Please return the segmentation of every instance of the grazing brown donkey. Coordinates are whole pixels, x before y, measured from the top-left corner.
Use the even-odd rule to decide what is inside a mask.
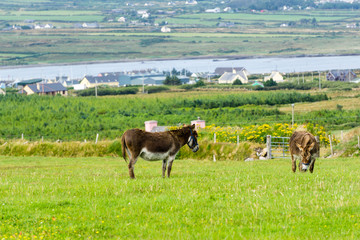
[[[184,146],[186,143],[193,152],[198,151],[199,147],[197,140],[197,133],[194,129],[196,125],[185,126],[181,129],[154,133],[148,132],[138,129],[131,129],[126,131],[123,135],[121,140],[122,144],[122,150],[124,159],[126,160],[126,151],[130,159],[128,167],[129,169],[129,174],[131,178],[135,178],[134,171],[134,166],[139,156],[144,159],[150,161],[163,160],[162,173],[164,178],[167,165],[167,176],[170,177],[171,168],[176,155],[182,146]]]
[[[307,171],[308,167],[311,174],[313,171],[316,157],[319,157],[320,148],[319,143],[316,139],[311,133],[304,131],[296,131],[291,136],[289,144],[292,161],[292,172],[296,172],[296,158],[300,158],[299,165],[299,171]]]

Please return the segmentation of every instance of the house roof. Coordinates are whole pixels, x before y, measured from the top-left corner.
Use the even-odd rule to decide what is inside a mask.
[[[238,72],[246,70],[244,67],[237,67],[233,68],[229,67],[217,67],[215,70],[215,74],[218,75],[222,75],[226,72],[233,72],[234,69],[237,73]]]
[[[85,76],[86,79],[92,84],[98,83],[102,83],[117,82],[118,81],[118,77],[113,75],[109,75],[105,76]]]
[[[25,80],[18,83],[17,84],[21,86],[26,86],[26,85],[38,83],[43,81],[43,79],[32,79],[28,80]]]
[[[226,72],[220,77],[219,81],[221,79],[223,81],[231,81],[235,79],[233,78],[237,78],[239,76],[243,79],[244,79],[245,81],[246,77],[243,72],[238,72],[234,73],[230,72]]]
[[[35,93],[41,93],[54,92],[63,91],[67,91],[67,87],[66,89],[61,83],[54,83],[42,84],[38,83],[40,84],[34,84],[26,85]],[[39,89],[38,87],[39,85]]]
[[[72,85],[79,84],[79,80],[69,80],[65,81],[67,83],[65,84],[69,86]]]
[[[328,72],[333,75],[335,78],[340,76],[344,76],[345,74],[345,76],[350,74],[356,77],[356,75],[353,71],[347,70],[332,70]]]
[[[163,82],[165,79],[165,77],[146,77],[142,78],[138,78],[131,80],[131,85],[140,85],[144,84],[147,85],[149,84],[154,85],[158,85],[163,84]]]

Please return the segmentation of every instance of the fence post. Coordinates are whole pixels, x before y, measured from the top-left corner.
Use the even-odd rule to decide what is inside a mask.
[[[271,135],[267,135],[267,159],[271,159],[272,158],[271,153]]]
[[[329,134],[328,138],[329,137],[330,146],[331,150],[331,156],[333,156],[333,149],[331,136]]]
[[[24,134],[22,132],[21,139],[24,140]]]
[[[97,132],[95,144],[97,144],[99,135]]]
[[[343,141],[343,131],[341,129],[341,141]]]
[[[360,137],[358,135],[358,148],[360,148]]]
[[[42,141],[41,139],[42,143],[44,141],[44,137],[42,135]]]
[[[283,153],[283,157],[285,157],[285,142],[283,137],[282,140],[282,145]]]
[[[237,135],[237,145],[239,145],[239,135]]]
[[[214,143],[216,143],[216,133],[214,133]]]

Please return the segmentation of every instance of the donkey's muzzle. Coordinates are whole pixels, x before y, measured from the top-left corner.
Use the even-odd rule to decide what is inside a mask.
[[[193,148],[192,149],[193,152],[197,152],[199,149],[199,145],[197,145]]]
[[[305,172],[308,170],[309,166],[309,164],[303,164],[302,162],[301,170]]]

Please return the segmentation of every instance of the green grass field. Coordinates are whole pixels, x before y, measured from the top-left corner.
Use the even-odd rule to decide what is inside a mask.
[[[292,173],[290,160],[257,161],[253,162],[179,160],[174,162],[171,179],[161,179],[161,162],[147,162],[140,159],[135,168],[136,180],[129,180],[126,163],[120,158],[52,158],[30,157],[0,157],[0,186],[1,202],[0,239],[175,239],[345,239],[356,239],[360,238],[359,178],[360,172],[359,159],[319,159],[316,163],[314,173]]]

